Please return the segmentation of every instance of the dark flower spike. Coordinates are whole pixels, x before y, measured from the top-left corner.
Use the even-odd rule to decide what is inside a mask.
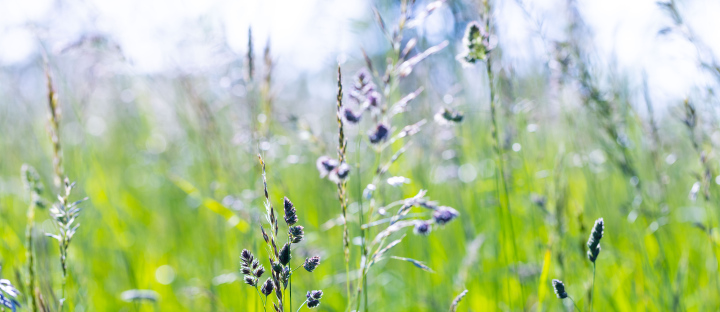
[[[604,222],[603,218],[596,219],[596,221],[590,235],[587,245],[589,249],[587,253],[588,258],[591,262],[595,262],[601,250],[600,241],[603,236],[604,232]]]
[[[464,119],[464,115],[462,112],[443,107],[435,116],[435,121],[441,124],[460,123]]]
[[[306,296],[308,308],[314,308],[320,305],[320,300],[323,294],[321,290],[315,290],[313,291],[308,291]]]
[[[443,225],[451,221],[460,215],[459,214],[455,209],[445,206],[441,206],[437,208],[433,214],[433,218],[436,224]]]
[[[246,275],[244,278],[244,282],[249,285],[254,287],[255,286],[257,285],[257,279],[254,277],[250,275]]]
[[[265,270],[263,266],[258,267],[252,274],[258,278],[262,277],[263,273],[264,275]]]
[[[320,157],[319,157],[316,163],[317,168],[320,173],[320,177],[323,178],[326,176],[339,165],[339,164],[338,160],[331,158],[327,156],[322,156]]]
[[[265,295],[266,297],[270,295],[274,289],[274,284],[271,278],[268,278],[262,286],[261,289],[261,293]]]
[[[291,238],[291,242],[294,243],[299,243],[303,240],[304,236],[304,230],[303,226],[294,226],[290,227],[289,231]]]
[[[250,267],[253,261],[254,261],[254,257],[251,252],[246,249],[243,249],[240,256],[242,265],[246,267]]]
[[[431,222],[418,220],[415,225],[414,229],[414,233],[417,235],[421,235],[425,236],[429,235],[432,230]]]
[[[263,226],[261,224],[261,230],[263,237],[264,241],[267,243],[269,243],[269,238],[265,231]]]
[[[284,210],[285,216],[284,218],[287,225],[291,226],[298,222],[298,218],[296,214],[296,210],[294,206],[290,200],[286,197],[284,197]]]
[[[382,124],[378,124],[374,130],[374,131],[369,134],[369,139],[372,144],[376,144],[386,140],[388,138],[389,134],[389,129],[386,125]]]
[[[313,256],[315,257],[308,258],[306,259],[304,264],[303,267],[309,272],[313,272],[320,263],[320,257],[318,256]]]
[[[343,113],[345,121],[346,121],[351,124],[355,124],[359,122],[361,120],[362,114],[362,110],[360,113],[356,113],[352,111],[352,110],[348,108],[344,108]]]
[[[282,248],[280,251],[279,256],[279,261],[283,266],[287,266],[291,259],[291,252],[290,243],[286,243]]]
[[[349,175],[351,168],[347,163],[344,162],[341,164],[331,172],[330,173],[328,177],[331,181],[335,183],[339,183],[345,180]]]
[[[565,287],[562,281],[553,278],[552,283],[555,293],[559,299],[564,299],[568,297],[568,295],[566,291],[565,292]]]

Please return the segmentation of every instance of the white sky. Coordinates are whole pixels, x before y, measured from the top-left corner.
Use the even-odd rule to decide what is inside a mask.
[[[155,72],[183,66],[198,69],[213,63],[213,45],[223,40],[202,43],[206,29],[224,29],[224,34],[231,49],[238,53],[244,53],[247,41],[247,27],[252,24],[256,43],[256,56],[260,53],[267,37],[272,37],[273,54],[296,75],[309,71],[319,71],[342,54],[358,54],[358,35],[353,32],[352,22],[372,21],[369,1],[358,0],[264,0],[260,1],[238,0],[76,0],[64,1],[42,0],[0,0],[0,67],[21,64],[39,49],[38,37],[50,43],[50,49],[57,49],[89,32],[107,34],[118,42],[138,73]],[[608,62],[614,58],[619,70],[635,76],[647,70],[651,91],[662,101],[672,101],[685,97],[693,88],[708,82],[707,78],[697,67],[696,50],[677,36],[657,36],[658,30],[672,23],[656,5],[656,0],[578,0],[587,24],[594,30],[595,46],[601,58]],[[542,51],[527,48],[528,37],[534,36],[533,24],[527,22],[514,1],[499,1],[498,14],[503,16],[501,40],[507,62],[520,64],[539,57],[535,54]],[[686,19],[705,43],[716,51],[720,51],[720,38],[713,33],[720,27],[720,2],[707,0],[687,0],[679,3]],[[565,0],[524,0],[528,9],[539,19],[546,19],[544,31],[549,38],[561,31],[551,22],[565,18]],[[448,25],[449,10],[446,6],[426,21],[435,25]],[[294,77],[285,75],[290,82]]]

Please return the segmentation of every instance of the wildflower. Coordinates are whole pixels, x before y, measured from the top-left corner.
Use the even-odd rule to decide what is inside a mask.
[[[568,297],[568,295],[566,291],[565,292],[565,287],[562,281],[553,278],[552,283],[555,293],[559,299],[564,299]]]
[[[443,225],[451,221],[456,218],[459,214],[456,210],[450,207],[445,206],[441,206],[437,208],[433,214],[433,218],[437,224],[442,225]]]
[[[313,256],[315,257],[307,258],[303,266],[308,272],[313,272],[315,269],[320,263],[320,257],[318,256]]]
[[[603,218],[597,219],[593,228],[591,232],[587,245],[589,249],[587,253],[588,258],[591,262],[595,262],[601,250],[601,248],[599,244],[604,232],[604,222]]]
[[[372,144],[376,144],[385,140],[386,140],[389,134],[389,130],[387,126],[383,124],[378,124],[374,131],[373,132],[369,134],[369,139]]]

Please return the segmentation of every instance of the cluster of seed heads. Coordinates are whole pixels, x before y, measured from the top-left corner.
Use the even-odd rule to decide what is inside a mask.
[[[595,223],[591,232],[589,239],[587,243],[588,249],[587,255],[589,260],[594,263],[596,260],[601,250],[600,241],[603,236],[604,230],[604,222],[603,218],[599,218]]]
[[[315,290],[311,291],[308,291],[306,295],[307,301],[307,306],[312,309],[320,305],[320,300],[323,294],[322,290]]]
[[[241,260],[241,272],[245,275],[244,278],[245,283],[249,285],[254,287],[258,285],[259,278],[261,278],[265,271],[264,267],[260,264],[258,260],[254,258],[253,254],[249,251],[247,249],[243,249],[240,256]]]
[[[265,169],[265,164],[261,156],[259,158],[262,168],[267,220],[270,225],[270,232],[266,232],[264,226],[260,226],[262,237],[268,246],[271,275],[258,289],[259,280],[265,271],[263,267],[250,251],[244,249],[241,254],[241,271],[245,276],[245,283],[255,288],[267,298],[275,290],[276,300],[273,304],[276,312],[284,312],[283,299],[283,291],[288,287],[293,270],[290,266],[292,255],[292,245],[302,242],[304,238],[304,226],[296,225],[299,220],[295,206],[287,197],[283,197],[283,204],[284,220],[288,228],[287,241],[280,249],[276,242],[279,238],[279,232],[277,218],[269,198]],[[316,256],[305,260],[303,266],[308,272],[312,272],[320,263],[320,257]],[[319,304],[319,296],[316,301],[315,307]],[[268,304],[266,299],[263,304]]]

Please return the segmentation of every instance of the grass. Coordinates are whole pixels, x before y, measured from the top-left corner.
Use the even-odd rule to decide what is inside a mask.
[[[260,294],[269,272],[253,287],[244,286],[238,260],[245,247],[269,268],[260,225],[267,226],[262,172],[255,161],[258,151],[266,158],[269,202],[280,203],[284,195],[291,199],[304,230],[303,242],[293,244],[291,268],[318,254],[323,260],[311,274],[294,274],[282,299],[287,300],[283,308],[304,308],[321,296],[320,311],[375,310],[401,311],[558,310],[565,304],[553,295],[551,278],[563,280],[577,310],[617,311],[718,310],[718,270],[717,158],[712,137],[717,130],[712,104],[695,95],[686,103],[673,103],[669,109],[687,113],[682,119],[666,114],[644,116],[625,86],[596,83],[603,78],[589,64],[581,87],[595,91],[582,94],[572,83],[558,83],[570,96],[562,97],[549,91],[553,75],[546,71],[519,76],[487,70],[482,60],[469,69],[461,67],[452,43],[421,62],[401,81],[392,80],[382,98],[390,105],[417,91],[408,111],[383,121],[367,115],[355,126],[342,120],[342,156],[352,169],[347,181],[338,184],[318,177],[315,160],[334,153],[338,143],[335,63],[322,80],[322,89],[333,90],[319,108],[270,99],[270,74],[256,80],[267,84],[239,98],[202,90],[214,80],[207,76],[97,78],[109,102],[105,112],[92,111],[73,95],[82,87],[62,78],[68,69],[59,58],[51,62],[58,93],[41,102],[24,103],[20,111],[0,104],[0,150],[4,151],[0,167],[0,274],[20,290],[23,309],[31,309],[32,282],[39,291],[38,299],[57,311],[59,298],[65,297],[65,311],[261,311],[270,297]],[[68,176],[78,181],[71,198],[89,198],[79,219],[82,223],[66,251],[68,274],[58,264],[59,248],[40,234],[54,230],[48,210],[37,203],[56,201],[58,176]],[[389,204],[415,196],[423,190],[434,201],[457,210],[459,218],[443,227],[433,223],[429,235],[406,219],[382,221],[398,214]],[[388,60],[400,69],[402,62],[434,46],[419,39],[408,56],[403,51],[413,30],[398,39],[383,19],[391,43],[386,53],[343,63],[343,73],[352,73],[366,66],[380,86]],[[367,133],[384,121],[397,131],[424,119],[428,120],[408,146],[404,140],[386,141],[384,149],[371,147]],[[600,216],[608,223],[597,263],[587,260],[587,239]],[[43,193],[25,190],[19,171],[23,163],[35,167],[46,189]],[[63,118],[50,128],[60,136],[51,142],[46,132],[48,100],[61,108]],[[464,113],[459,123],[441,124],[432,119],[443,107]],[[348,94],[356,80],[347,74],[341,80],[345,94],[342,106],[355,109]],[[418,207],[406,215],[432,221],[439,207],[434,210]],[[119,84],[132,82],[135,100],[122,103]],[[448,93],[439,86],[444,78],[458,87],[449,103],[439,104]],[[375,238],[393,222],[406,226],[387,237]],[[502,61],[501,48],[472,55],[488,55]],[[401,176],[411,180],[391,187],[386,179]],[[563,53],[581,60],[592,50]],[[254,116],[261,111],[271,115],[261,126]],[[364,197],[368,183],[378,186],[371,197]],[[272,65],[256,67],[248,75],[258,75]],[[558,74],[566,80],[577,79],[571,71]],[[160,110],[151,109],[157,100],[167,100]],[[697,181],[699,196],[687,196]],[[320,116],[314,125],[306,110]],[[98,116],[105,126],[97,131]],[[15,104],[21,100],[4,93]],[[60,290],[65,279],[65,296]]]

